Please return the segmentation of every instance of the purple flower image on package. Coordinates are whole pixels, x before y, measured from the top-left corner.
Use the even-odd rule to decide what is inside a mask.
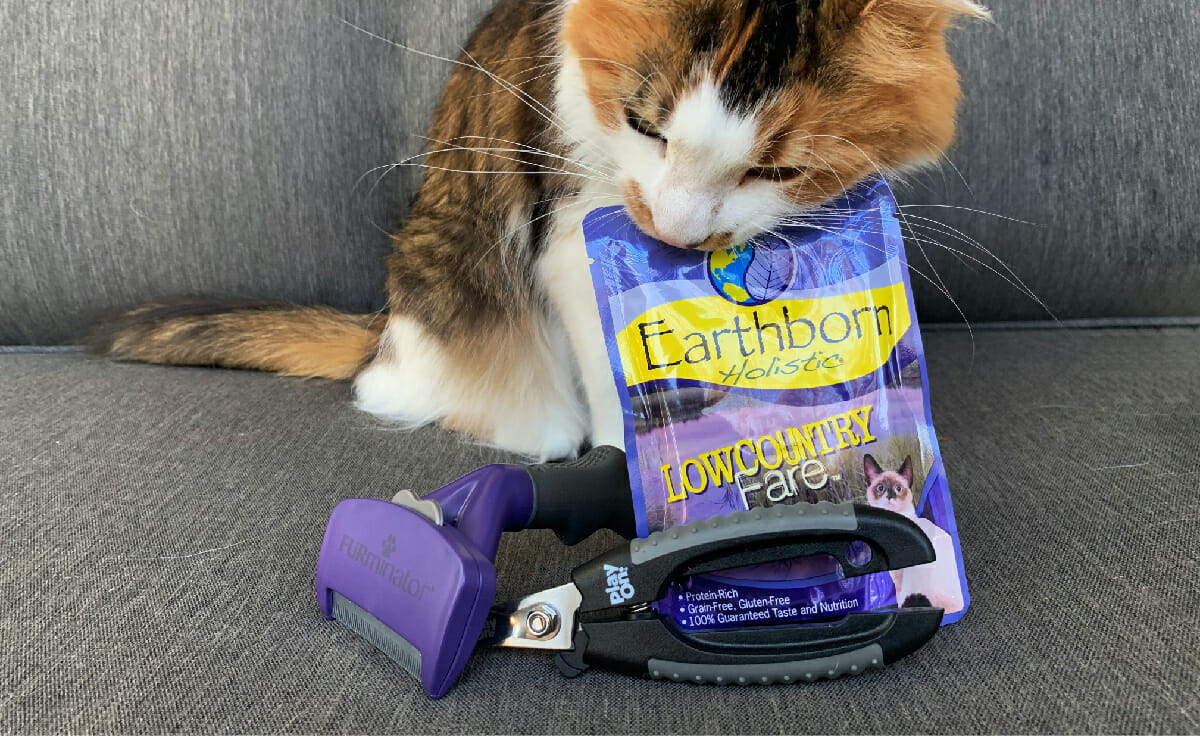
[[[813,225],[787,225],[726,250],[707,253],[673,248],[645,235],[619,207],[597,210],[584,220],[584,231],[613,373],[624,412],[626,448],[640,535],[730,512],[777,505],[825,501],[862,503],[903,514],[918,524],[934,544],[937,561],[915,568],[846,579],[834,559],[809,558],[694,577],[676,584],[659,607],[685,628],[702,629],[826,619],[857,611],[912,605],[944,607],[946,624],[960,619],[969,603],[953,511],[930,412],[925,365],[895,201],[885,180],[872,180],[825,206]]]

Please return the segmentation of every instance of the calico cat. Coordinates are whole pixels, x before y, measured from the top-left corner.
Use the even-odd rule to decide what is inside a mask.
[[[572,456],[584,443],[623,445],[622,421],[586,260],[580,221],[593,208],[622,203],[644,231],[676,247],[708,251],[738,244],[789,216],[815,208],[875,172],[893,174],[937,161],[952,139],[960,85],[942,36],[955,16],[987,17],[987,10],[969,0],[500,0],[471,37],[432,119],[431,149],[417,159],[426,175],[388,263],[386,315],[365,316],[269,301],[223,306],[188,299],[130,310],[95,336],[97,350],[118,359],[265,370],[295,376],[352,379],[361,408],[413,426],[434,421],[500,447],[542,459]]]
[[[917,524],[933,544],[936,555],[935,562],[911,568],[891,572],[899,604],[903,606],[931,606],[944,608],[946,615],[963,610],[964,603],[953,541],[949,534],[928,520],[917,516],[915,509],[912,488],[914,479],[912,457],[906,457],[898,471],[884,471],[872,455],[866,454],[864,458],[864,469],[868,485],[866,493],[868,504],[873,507],[885,509],[905,516]]]

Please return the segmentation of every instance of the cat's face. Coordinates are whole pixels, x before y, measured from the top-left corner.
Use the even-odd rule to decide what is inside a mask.
[[[912,491],[913,475],[912,458],[907,456],[898,471],[884,471],[870,453],[864,457],[864,468],[868,484],[867,493],[867,501],[870,506],[883,509],[910,516],[915,513]]]
[[[825,202],[876,171],[893,172],[937,160],[952,138],[959,85],[943,40],[944,29],[955,14],[987,15],[971,0],[570,0],[566,13],[564,37],[568,69],[564,84],[582,87],[601,143],[614,166],[628,209],[643,230],[675,246],[708,250],[730,247],[774,226],[787,214]]]

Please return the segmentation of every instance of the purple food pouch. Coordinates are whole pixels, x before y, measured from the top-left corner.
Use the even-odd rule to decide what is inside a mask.
[[[930,412],[927,376],[895,201],[885,180],[872,180],[825,206],[812,225],[787,225],[729,249],[708,253],[671,247],[644,234],[621,207],[592,211],[583,224],[611,365],[624,413],[625,443],[640,535],[730,512],[777,505],[825,501],[862,503],[903,514],[918,524],[933,543],[938,558],[933,564],[847,579],[833,558],[810,558],[694,577],[674,583],[659,609],[688,630],[813,620],[907,604],[944,607],[946,624],[960,619],[969,603],[953,509]]]

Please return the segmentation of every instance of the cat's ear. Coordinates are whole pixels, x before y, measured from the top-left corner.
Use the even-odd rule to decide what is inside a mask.
[[[980,4],[971,0],[934,0],[930,4],[940,7],[953,14],[973,17],[986,20],[990,20],[992,16],[990,12],[987,8]]]
[[[990,10],[978,3],[967,0],[945,0],[942,4],[946,6],[952,12],[961,15],[970,16],[985,20],[991,20],[992,16]]]
[[[878,477],[883,474],[884,471],[870,453],[864,456],[864,471],[869,485],[873,484]]]
[[[863,17],[890,6],[902,6],[913,10],[945,13],[951,15],[963,15],[988,20],[992,17],[990,11],[982,5],[972,0],[867,0],[863,5],[859,15]]]
[[[912,489],[913,477],[913,465],[911,456],[907,456],[905,459],[898,472],[903,477],[908,488]]]

